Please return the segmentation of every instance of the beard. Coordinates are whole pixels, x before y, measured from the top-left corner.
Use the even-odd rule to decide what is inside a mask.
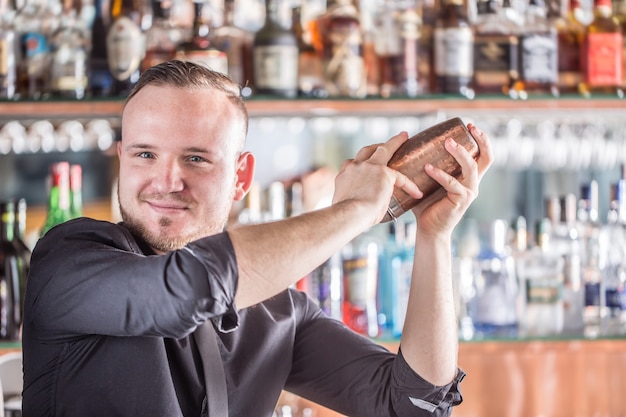
[[[222,210],[225,214],[216,218],[213,216],[205,216],[206,221],[197,224],[196,227],[191,228],[191,232],[185,233],[178,235],[170,235],[165,232],[171,225],[173,220],[165,215],[158,219],[159,228],[165,231],[162,233],[151,231],[141,217],[132,215],[129,211],[125,210],[121,200],[119,200],[119,207],[121,216],[125,226],[133,235],[140,238],[156,251],[161,252],[168,252],[180,249],[195,240],[219,233],[223,231],[227,222],[229,210]]]

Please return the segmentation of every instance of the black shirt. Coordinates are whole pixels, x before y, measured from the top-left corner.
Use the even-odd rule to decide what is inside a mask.
[[[234,251],[227,232],[201,239],[167,255],[155,255],[122,225],[79,218],[52,229],[39,241],[33,252],[26,294],[23,334],[24,373],[23,412],[24,417],[67,416],[86,417],[199,416],[204,395],[201,359],[191,334],[199,324],[211,319],[218,331],[220,350],[226,373],[230,417],[270,417],[281,392],[285,389],[346,414],[359,417],[449,415],[452,406],[462,402],[458,386],[464,375],[460,369],[454,382],[442,387],[433,386],[411,370],[402,357],[349,330],[339,321],[329,318],[303,293],[290,289],[260,304],[238,311],[233,304],[238,275]]]

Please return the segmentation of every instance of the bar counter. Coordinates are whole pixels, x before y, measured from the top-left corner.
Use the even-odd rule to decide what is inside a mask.
[[[626,339],[603,339],[599,340],[526,340],[461,342],[459,349],[459,366],[468,374],[460,386],[465,400],[453,410],[452,417],[624,417],[626,413]],[[342,415],[300,399],[300,407],[310,407],[316,409],[315,417],[338,417]],[[391,350],[397,350],[397,343],[383,343]]]

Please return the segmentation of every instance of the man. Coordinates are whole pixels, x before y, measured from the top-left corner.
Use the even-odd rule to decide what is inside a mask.
[[[24,373],[23,413],[25,417],[64,416],[201,416],[211,409],[212,397],[208,401],[203,364],[214,364],[200,346],[215,334],[199,333],[207,321],[215,326],[225,377],[211,379],[209,388],[226,383],[229,417],[270,416],[283,388],[353,417],[447,415],[462,400],[457,386],[464,374],[457,366],[457,337],[452,293],[450,239],[453,229],[477,194],[480,177],[492,162],[491,150],[482,132],[470,125],[482,153],[476,162],[464,149],[448,139],[445,147],[463,167],[460,181],[429,165],[426,172],[445,187],[448,196],[416,210],[418,225],[415,265],[407,317],[399,354],[395,355],[326,316],[302,293],[287,288],[384,216],[394,185],[418,199],[423,195],[414,183],[385,165],[395,150],[408,138],[404,132],[384,143],[365,147],[337,175],[332,206],[282,221],[224,230],[232,203],[243,199],[252,182],[255,161],[253,155],[243,150],[249,120],[237,86],[224,76],[191,63],[171,61],[148,69],[128,98],[122,114],[122,140],[117,146],[120,164],[118,193],[123,223],[115,224],[87,219],[73,220],[50,230],[35,247],[26,295],[23,333]]]

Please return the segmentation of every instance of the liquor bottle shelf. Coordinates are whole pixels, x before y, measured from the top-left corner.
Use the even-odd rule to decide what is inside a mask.
[[[322,116],[345,115],[402,115],[419,114],[440,111],[500,111],[543,110],[564,111],[607,110],[626,109],[626,100],[615,98],[598,98],[586,99],[578,97],[550,98],[531,98],[527,100],[514,100],[503,97],[481,98],[471,100],[452,97],[433,96],[413,99],[400,98],[380,99],[289,99],[257,98],[247,99],[247,105],[250,116],[256,117],[267,116]],[[0,102],[0,119],[27,118],[111,117],[119,117],[123,107],[123,100],[115,100],[55,101],[8,101]]]

